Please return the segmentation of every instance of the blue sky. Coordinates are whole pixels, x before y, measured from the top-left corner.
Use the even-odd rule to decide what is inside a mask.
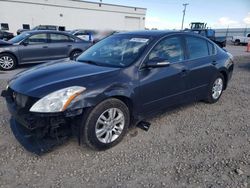
[[[151,28],[155,27],[159,29],[180,29],[181,25],[183,7],[182,3],[188,3],[185,20],[184,28],[189,27],[189,23],[193,21],[197,21],[206,22],[209,27],[216,28],[226,28],[229,26],[230,28],[245,27],[250,27],[250,0],[102,0],[103,3],[108,3],[140,7],[147,8],[146,21],[146,27]],[[100,2],[97,0],[91,0],[95,2]]]

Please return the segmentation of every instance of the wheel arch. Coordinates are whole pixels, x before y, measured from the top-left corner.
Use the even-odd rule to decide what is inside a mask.
[[[71,50],[69,54],[69,56],[73,54],[72,53],[76,51],[80,51],[83,52],[83,50],[79,48],[75,48]]]
[[[228,74],[226,70],[222,69],[218,71],[223,75],[225,83],[224,86],[223,90],[224,88],[224,91],[227,87],[228,81]]]

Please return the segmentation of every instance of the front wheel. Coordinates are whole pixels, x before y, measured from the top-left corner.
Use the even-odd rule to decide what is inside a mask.
[[[92,109],[88,110],[85,114],[86,118],[82,126],[84,126],[82,136],[85,143],[89,146],[94,149],[100,150],[104,150],[114,146],[120,142],[126,133],[129,126],[130,120],[130,115],[128,107],[121,101],[117,99],[111,98],[113,99],[108,99],[102,102],[96,106]]]
[[[221,74],[219,74],[219,75],[214,78],[216,79],[213,79],[209,86],[208,93],[206,101],[209,103],[214,103],[218,101],[222,94],[224,88],[225,80],[223,75]]]
[[[16,58],[12,55],[7,53],[2,53],[4,54],[0,54],[0,70],[9,71],[7,70],[12,70],[17,66],[17,62]]]

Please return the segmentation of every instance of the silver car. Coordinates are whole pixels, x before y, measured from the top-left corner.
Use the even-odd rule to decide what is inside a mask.
[[[4,41],[0,41],[0,70],[11,70],[15,68],[18,64],[36,63],[47,62],[51,60],[55,60],[65,58],[75,59],[85,50],[93,43],[82,40],[75,36],[65,32],[55,31],[29,31],[21,34],[6,42]]]

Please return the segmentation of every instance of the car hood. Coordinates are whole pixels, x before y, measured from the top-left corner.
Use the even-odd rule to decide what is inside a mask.
[[[60,89],[72,86],[82,86],[87,88],[92,87],[99,81],[103,79],[114,75],[119,72],[119,68],[106,67],[93,65],[74,61],[64,60],[66,61],[59,61],[47,63],[37,66],[22,72],[16,75],[9,83],[9,87],[15,91],[22,94],[33,97],[37,98],[41,98],[50,93]]]
[[[0,47],[4,46],[8,46],[12,45],[12,43],[7,41],[0,40]]]

